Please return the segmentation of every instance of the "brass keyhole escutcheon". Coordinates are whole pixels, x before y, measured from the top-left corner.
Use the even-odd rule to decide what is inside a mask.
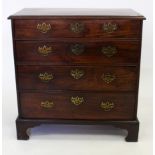
[[[75,33],[82,33],[84,30],[84,24],[79,22],[74,22],[76,23],[71,23],[70,26],[70,30]]]
[[[50,24],[46,24],[44,21],[42,24],[37,24],[37,30],[41,32],[42,33],[47,33],[50,29],[51,31],[51,25]]]
[[[105,56],[109,58],[113,56],[118,52],[116,47],[112,46],[103,46],[101,51]]]
[[[50,52],[51,54],[52,50],[52,47],[48,47],[45,45],[41,47],[39,45],[38,49],[38,53],[43,56],[48,56]]]
[[[54,78],[52,73],[48,73],[46,72],[44,73],[40,73],[38,76],[40,80],[44,82],[48,82]]]
[[[104,73],[104,75],[103,73],[101,77],[104,82],[108,84],[112,82],[116,79],[116,76],[114,74],[108,73]]]
[[[84,102],[84,98],[82,97],[81,97],[75,96],[77,97],[71,97],[71,102],[75,105],[77,106],[83,103]]]
[[[83,77],[85,73],[83,70],[78,69],[74,69],[70,71],[70,75],[75,79],[77,80]]]
[[[105,111],[111,111],[115,106],[116,105],[112,102],[108,101],[104,102],[101,102],[100,107]]]
[[[118,29],[118,25],[116,23],[114,24],[110,22],[108,23],[104,23],[102,27],[103,32],[110,33],[111,33],[117,30]]]
[[[53,108],[54,104],[52,101],[46,100],[47,101],[42,101],[40,105],[42,107],[46,109],[50,109]]]
[[[83,53],[84,51],[84,45],[82,44],[75,44],[71,45],[70,49],[71,47],[71,52],[76,55],[79,55]]]

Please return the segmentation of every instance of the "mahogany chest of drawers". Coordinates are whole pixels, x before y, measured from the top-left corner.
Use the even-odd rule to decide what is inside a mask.
[[[137,110],[139,77],[142,33],[142,23],[145,18],[141,15],[132,10],[122,9],[114,10],[108,9],[104,10],[82,9],[25,9],[9,17],[12,22],[13,45],[14,51],[15,68],[18,105],[18,109],[19,115],[16,121],[18,139],[28,139],[27,129],[44,123],[79,124],[92,124],[113,125],[119,128],[125,129],[129,132],[125,141],[137,141],[138,137],[139,123],[137,117]]]

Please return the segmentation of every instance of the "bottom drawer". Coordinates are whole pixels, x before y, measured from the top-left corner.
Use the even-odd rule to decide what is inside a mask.
[[[28,118],[42,118],[65,119],[95,119],[110,120],[110,119],[114,120],[119,119],[123,120],[128,119],[133,119],[134,117],[134,112],[136,101],[136,97],[134,93],[95,93],[73,92],[61,92],[33,93],[29,93],[25,92],[27,93],[19,93],[20,101],[21,113],[21,117]]]

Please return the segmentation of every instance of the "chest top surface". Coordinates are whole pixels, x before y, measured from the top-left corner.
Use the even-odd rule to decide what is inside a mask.
[[[84,17],[82,16],[89,17],[96,17],[98,16],[104,18],[123,18],[140,19],[145,19],[145,17],[135,11],[131,9],[96,9],[78,8],[80,9],[74,8],[67,8],[63,9],[57,8],[45,8],[47,9],[39,8],[26,8],[10,16],[9,19],[32,18],[37,17],[41,18],[50,17],[62,17],[67,16],[65,17],[77,16]]]

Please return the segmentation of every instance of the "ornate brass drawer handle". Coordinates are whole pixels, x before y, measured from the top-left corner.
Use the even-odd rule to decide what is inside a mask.
[[[110,83],[116,79],[116,76],[112,74],[108,73],[104,74],[103,73],[101,77],[102,79],[102,80],[108,84]]]
[[[104,23],[102,27],[103,31],[103,32],[110,33],[111,33],[117,30],[118,29],[118,25],[116,24],[108,23]]]
[[[77,97],[71,97],[71,102],[75,105],[77,106],[83,103],[84,102],[84,98],[82,97],[81,97],[75,96]]]
[[[76,23],[71,23],[70,26],[70,30],[75,33],[80,33],[84,31],[84,24],[83,23],[75,22]]]
[[[83,75],[84,77],[84,71],[83,70],[75,69],[70,71],[70,75],[75,79],[77,80],[81,78]]]
[[[44,56],[46,56],[50,53],[52,52],[52,47],[48,47],[45,45],[42,47],[38,47],[38,53]]]
[[[116,47],[112,46],[106,46],[102,47],[102,51],[101,49],[102,52],[105,56],[110,57],[114,56],[117,52],[117,51]]]
[[[53,102],[46,100],[48,101],[42,101],[40,105],[42,107],[46,109],[48,109],[53,108],[54,104]]]
[[[112,110],[115,106],[116,105],[112,102],[108,101],[104,102],[101,102],[100,106],[104,111],[108,111]]]
[[[37,24],[37,30],[38,30],[42,33],[46,33],[51,29],[51,25],[50,24],[46,24],[44,21],[42,24]]]
[[[40,73],[38,77],[40,77],[38,78],[44,82],[48,82],[53,79],[53,75],[46,72],[44,73]]]
[[[76,55],[79,55],[84,52],[84,45],[82,44],[73,44],[75,45],[71,45],[70,49],[71,47],[71,52]]]

